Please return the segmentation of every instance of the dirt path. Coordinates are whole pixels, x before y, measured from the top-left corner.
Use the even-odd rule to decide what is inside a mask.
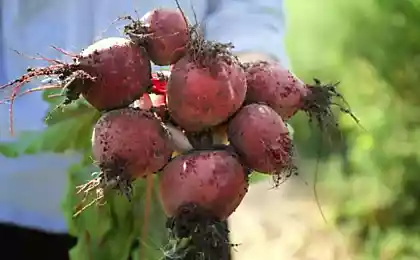
[[[305,185],[301,179],[295,178],[287,181],[277,189],[272,189],[272,182],[266,181],[252,185],[244,201],[231,218],[230,222],[232,233],[232,242],[241,244],[234,254],[234,260],[345,260],[350,259],[346,253],[343,237],[334,228],[330,228],[324,222],[311,192],[311,188]]]

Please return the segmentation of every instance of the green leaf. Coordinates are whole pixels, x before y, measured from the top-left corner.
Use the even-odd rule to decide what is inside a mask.
[[[69,255],[70,259],[85,260],[89,260],[94,259],[91,247],[91,241],[89,237],[89,234],[87,232],[83,235],[78,237],[77,243],[75,247],[74,247],[69,251]]]
[[[152,195],[151,207],[148,224],[149,230],[145,241],[139,241],[144,221],[145,195],[144,193],[146,184],[144,180],[139,180],[134,183],[134,196],[131,203],[124,197],[113,191],[106,194],[106,205],[93,205],[82,212],[77,218],[72,218],[76,207],[81,205],[82,196],[76,194],[76,187],[87,182],[92,179],[92,173],[98,171],[91,158],[91,138],[93,126],[101,115],[83,99],[61,108],[57,108],[64,98],[52,98],[48,96],[60,93],[60,90],[43,91],[43,98],[50,104],[50,111],[46,118],[47,127],[44,131],[21,133],[16,141],[0,144],[0,154],[9,157],[46,152],[64,153],[68,151],[78,151],[82,156],[80,163],[72,166],[68,172],[68,180],[67,193],[62,205],[69,227],[69,233],[77,237],[79,241],[70,252],[71,260],[90,260],[94,259],[109,260],[125,260],[131,255],[140,255],[139,251],[133,254],[134,243],[141,244],[135,250],[142,250],[147,259],[159,259],[162,255],[160,249],[166,238],[165,218],[156,195]]]
[[[134,192],[135,196],[132,203],[134,227],[136,236],[136,240],[140,242],[140,250],[145,250],[142,253],[145,259],[160,259],[162,256],[162,249],[167,242],[166,217],[162,209],[158,196],[158,186],[157,175],[153,175],[154,179],[154,185],[151,196],[150,207],[150,211],[148,215],[148,220],[146,223],[144,218],[146,205],[146,181],[142,179],[138,180],[134,183]],[[148,230],[144,241],[139,241],[144,224],[147,224]],[[137,253],[133,253],[133,258],[138,259],[140,255],[137,247]]]
[[[42,92],[42,96],[43,100],[50,104],[50,108],[51,110],[58,105],[64,100],[64,97],[59,96],[57,95],[61,95],[62,91],[61,89],[47,89],[49,90],[45,90]],[[49,96],[53,95],[56,97],[51,97]]]
[[[65,120],[73,119],[86,114],[94,114],[99,115],[99,112],[85,101],[86,100],[80,99],[68,105],[63,106],[60,108],[60,104],[56,105],[51,109],[50,110],[46,118],[46,121],[47,125],[52,125]]]
[[[34,154],[42,152],[49,152],[62,153],[71,150],[85,150],[90,148],[90,142],[92,127],[99,117],[99,113],[92,108],[81,103],[76,103],[65,108],[60,111],[55,111],[52,113],[47,121],[48,126],[43,132],[25,132],[20,134],[17,141],[0,144],[0,154],[1,154],[7,157],[15,157],[26,154]]]
[[[142,179],[138,180],[133,183],[133,197],[131,203],[125,197],[115,192],[108,193],[106,197],[106,204],[102,206],[93,205],[80,214],[78,218],[73,218],[74,209],[80,202],[81,197],[75,195],[75,187],[86,182],[92,178],[90,173],[99,170],[91,164],[90,154],[86,153],[84,160],[80,165],[74,165],[69,172],[69,178],[67,194],[63,207],[70,226],[70,233],[86,241],[85,235],[89,233],[89,246],[83,243],[79,243],[71,250],[71,259],[77,260],[85,258],[87,254],[91,254],[94,259],[99,259],[110,260],[119,259],[126,260],[129,254],[132,254],[132,244],[139,241],[144,221],[145,197],[145,190],[146,182]],[[152,196],[148,225],[149,232],[146,236],[146,241],[141,241],[140,244],[146,259],[158,259],[162,254],[160,249],[166,241],[166,234],[165,222],[166,218],[161,208],[157,196],[157,187],[155,182],[154,192]],[[137,254],[140,254],[137,247]]]
[[[134,236],[133,235],[129,225],[124,225],[117,229],[115,228],[111,230],[106,234],[99,239],[93,239],[90,235],[88,231],[79,234],[78,238],[78,242],[75,247],[70,250],[70,259],[79,260],[105,259],[116,260],[126,260],[130,254],[130,250]]]
[[[271,177],[267,174],[265,174],[257,172],[252,172],[252,173],[249,177],[249,183],[251,184],[259,182],[266,180]]]
[[[99,207],[93,206],[88,208],[81,214],[77,218],[73,218],[73,214],[75,213],[75,208],[80,204],[82,197],[77,195],[76,194],[76,187],[92,179],[91,173],[97,170],[93,167],[91,161],[89,165],[89,160],[85,160],[84,162],[78,165],[73,165],[68,172],[68,180],[67,195],[62,205],[65,215],[68,220],[70,233],[74,235],[82,234],[87,231],[92,239],[98,239],[105,235],[111,228],[112,224],[112,218],[110,206],[107,204]],[[93,199],[91,195],[89,199]]]
[[[0,143],[0,154],[1,154],[6,157],[13,158],[19,156],[19,149],[14,142],[9,142],[7,143]]]

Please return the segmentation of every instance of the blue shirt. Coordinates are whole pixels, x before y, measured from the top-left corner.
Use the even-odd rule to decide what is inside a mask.
[[[1,7],[0,83],[4,83],[16,78],[26,71],[27,66],[42,66],[46,63],[18,55],[13,50],[33,56],[39,53],[50,58],[69,59],[49,46],[54,45],[71,52],[78,53],[83,48],[101,38],[109,36],[121,36],[122,23],[111,25],[117,17],[129,14],[135,16],[134,9],[141,15],[156,7],[176,7],[174,0],[126,0],[122,1],[104,0],[2,0]],[[67,170],[69,166],[79,160],[79,156],[73,153],[61,154],[46,154],[24,156],[14,159],[4,157],[0,155],[0,222],[9,222],[24,226],[56,232],[67,232],[66,223],[60,208],[60,204],[66,191]],[[287,63],[283,40],[285,29],[282,0],[179,0],[190,21],[195,21],[190,3],[194,3],[194,10],[199,21],[203,26],[207,38],[224,42],[232,42],[237,52],[258,52],[270,55]],[[17,99],[14,106],[14,125],[16,136],[20,131],[29,130],[41,131],[45,127],[43,120],[48,105],[42,101],[40,92]],[[0,143],[12,140],[8,131],[8,105],[0,105]],[[0,99],[6,96],[0,92]]]

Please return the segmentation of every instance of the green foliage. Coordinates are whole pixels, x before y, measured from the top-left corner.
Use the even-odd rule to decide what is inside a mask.
[[[63,109],[52,111],[46,122],[48,126],[43,132],[29,132],[21,133],[18,140],[14,142],[4,143],[0,143],[0,153],[8,157],[15,157],[24,154],[33,154],[41,152],[51,152],[60,153],[69,150],[82,150],[86,151],[90,146],[90,140],[92,125],[98,118],[98,113],[83,102],[78,102]]]
[[[420,128],[418,95],[420,91],[419,65],[418,54],[420,46],[420,36],[417,32],[420,24],[420,1],[365,0],[343,1],[324,0],[313,2],[300,0],[288,2],[289,12],[289,47],[295,72],[304,79],[310,80],[314,75],[322,80],[342,81],[340,89],[344,95],[366,130],[361,129],[344,114],[339,118],[345,134],[343,144],[339,149],[329,146],[328,157],[324,159],[319,173],[324,181],[318,186],[322,189],[321,203],[327,203],[334,208],[334,216],[344,233],[348,235],[359,255],[360,259],[417,259],[420,254],[420,204],[420,176],[417,171],[420,167],[419,138]],[[312,134],[301,117],[293,121],[296,132],[296,141],[306,150],[303,154],[308,162],[317,156],[319,136]]]
[[[63,206],[67,215],[70,225],[70,233],[78,237],[78,243],[70,252],[71,259],[83,260],[98,259],[113,259],[126,260],[130,254],[134,259],[138,259],[140,254],[138,246],[140,235],[144,221],[145,185],[145,181],[136,181],[134,184],[133,202],[129,202],[125,197],[115,193],[108,194],[106,198],[107,203],[101,206],[94,206],[87,208],[78,218],[73,218],[73,209],[80,204],[80,197],[75,196],[74,191],[74,187],[85,183],[87,174],[95,170],[90,161],[86,160],[85,166],[78,165],[72,168],[69,173],[69,185],[67,198]],[[145,255],[146,259],[159,259],[163,253],[160,250],[163,245],[166,236],[165,223],[165,217],[159,206],[159,202],[155,193],[153,193],[150,216],[148,224],[150,232],[147,235],[147,240],[141,242],[141,249]]]
[[[46,91],[43,96],[50,104],[51,111],[46,117],[47,128],[41,132],[30,132],[21,134],[17,141],[13,142],[0,144],[0,153],[8,157],[15,157],[26,154],[33,154],[45,152],[63,153],[69,151],[75,151],[83,155],[80,163],[72,166],[68,173],[68,186],[67,195],[63,203],[63,209],[68,220],[70,233],[78,238],[78,243],[70,252],[71,259],[78,260],[104,259],[125,260],[132,254],[132,259],[139,259],[140,251],[148,259],[158,259],[162,256],[161,248],[165,240],[165,217],[159,206],[156,193],[152,194],[150,217],[148,225],[150,226],[146,241],[139,242],[140,234],[144,220],[145,186],[145,181],[138,181],[134,183],[133,203],[129,203],[126,198],[116,193],[110,193],[106,198],[107,204],[100,206],[93,206],[88,208],[76,218],[72,217],[76,209],[80,204],[82,197],[76,194],[76,186],[83,184],[91,179],[90,174],[98,170],[91,160],[91,137],[93,127],[100,115],[97,111],[82,100],[58,110],[57,106],[61,100],[48,98],[50,94],[57,94],[56,92]]]

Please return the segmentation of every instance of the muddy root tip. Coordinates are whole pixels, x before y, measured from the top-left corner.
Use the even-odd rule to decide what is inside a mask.
[[[176,241],[176,245],[171,247],[171,249],[165,252],[166,259],[179,259],[180,256],[190,259],[202,259],[199,257],[205,255],[207,260],[228,260],[229,258],[230,250],[233,245],[229,243],[228,238],[229,231],[225,223],[213,217],[206,211],[195,204],[188,204],[180,208],[176,217],[169,218],[167,221],[167,227],[170,231],[171,240]]]
[[[62,89],[61,96],[64,96],[65,98],[61,105],[62,106],[68,105],[79,99],[81,94],[89,89],[94,83],[96,79],[87,73],[81,70],[75,70],[71,75],[64,78],[62,82],[63,87]]]
[[[76,195],[82,195],[82,199],[79,204],[75,207],[74,211],[73,218],[77,217],[90,207],[94,205],[99,206],[103,206],[106,202],[105,197],[107,192],[111,190],[118,190],[121,194],[125,195],[130,202],[132,198],[132,189],[131,180],[127,180],[119,176],[113,176],[107,168],[98,173],[93,173],[92,175],[93,179],[84,184],[80,185],[76,187]],[[90,200],[89,198],[93,196]]]
[[[77,217],[90,207],[94,205],[104,205],[104,187],[106,186],[103,173],[97,173],[91,174],[94,178],[86,183],[76,187],[76,195],[83,195],[82,200],[75,206],[74,211],[73,218]],[[89,200],[89,199],[93,194],[93,199]]]
[[[119,160],[114,160],[110,165],[100,164],[99,167],[103,173],[103,177],[102,188],[106,191],[115,190],[124,196],[131,202],[133,194],[132,179],[129,173],[127,172],[126,165],[123,161]]]
[[[303,103],[302,110],[305,111],[309,118],[309,122],[315,122],[322,131],[324,131],[331,127],[338,129],[339,126],[338,121],[332,110],[333,106],[337,107],[340,111],[351,116],[356,123],[359,124],[359,119],[352,113],[348,103],[340,92],[338,92],[337,88],[340,82],[332,84],[322,84],[320,80],[314,77],[315,84],[311,85],[307,85],[308,89],[310,90],[308,95],[305,96]]]
[[[274,188],[277,188],[286,181],[293,176],[298,176],[299,174],[299,169],[297,165],[296,166],[297,154],[296,148],[292,140],[289,136],[287,139],[285,137],[285,147],[287,147],[287,161],[285,165],[283,165],[273,173],[272,172],[272,177],[274,184]]]
[[[286,181],[293,176],[298,176],[299,174],[299,170],[297,166],[295,164],[291,163],[290,164],[280,170],[276,171],[273,175],[272,173],[272,177],[274,184],[274,188],[277,188]]]

